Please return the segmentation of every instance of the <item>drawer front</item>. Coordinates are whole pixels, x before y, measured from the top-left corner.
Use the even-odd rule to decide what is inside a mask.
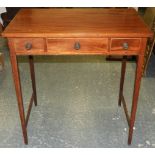
[[[133,38],[135,39],[129,38],[112,38],[111,41],[110,47],[110,51],[136,51],[140,50],[141,43],[141,39],[139,38]]]
[[[47,41],[47,51],[48,53],[57,54],[90,54],[100,54],[108,51],[108,39],[106,38],[82,38],[78,39],[74,38],[60,38],[62,39],[56,38],[48,38]]]
[[[14,44],[15,52],[21,54],[39,54],[44,52],[45,43],[43,38],[15,38],[14,40]]]

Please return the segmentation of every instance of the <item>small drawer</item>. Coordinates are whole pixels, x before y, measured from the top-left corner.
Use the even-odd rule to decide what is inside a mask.
[[[110,51],[136,51],[140,50],[141,43],[141,39],[139,38],[133,38],[135,39],[129,38],[112,38],[111,41],[110,47]]]
[[[44,39],[42,38],[16,38],[12,41],[14,41],[14,45],[15,51],[16,53],[25,54],[23,53],[28,54],[26,53],[33,54],[40,54],[44,52],[44,47],[45,47],[44,43]]]
[[[56,38],[48,38],[47,41],[47,51],[48,53],[57,54],[90,54],[95,54],[102,53],[106,51],[107,53],[108,47],[108,39],[106,38],[60,38],[62,39]]]

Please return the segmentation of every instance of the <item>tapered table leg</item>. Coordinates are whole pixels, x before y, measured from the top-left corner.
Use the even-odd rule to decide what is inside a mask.
[[[121,74],[120,85],[119,96],[118,105],[121,106],[121,102],[123,93],[123,89],[125,76],[126,67],[126,63],[127,57],[125,56],[123,56],[122,65],[121,70]]]
[[[27,144],[28,144],[28,141],[27,132],[25,119],[24,108],[22,94],[20,79],[19,71],[18,66],[16,55],[13,53],[11,53],[10,56],[11,63],[13,76],[15,87],[16,93],[18,104],[19,112],[21,123],[24,140],[24,143]]]
[[[135,77],[134,89],[133,96],[132,104],[131,113],[129,127],[128,143],[130,145],[132,140],[133,130],[134,125],[135,121],[137,106],[139,93],[141,80],[142,76],[143,69],[144,57],[145,50],[146,48],[147,38],[143,38],[141,44],[142,44],[141,51],[137,57],[137,63]]]
[[[37,99],[36,88],[35,75],[34,67],[33,56],[29,56],[29,59],[30,71],[31,76],[32,86],[34,98],[34,103],[36,107],[37,105]]]
[[[133,130],[135,119],[136,114],[138,99],[139,94],[141,79],[142,78],[143,64],[144,56],[143,55],[139,55],[138,57],[136,69],[135,81],[134,88],[133,97],[132,106],[130,120],[129,132],[128,139],[128,143],[130,146],[132,139]]]

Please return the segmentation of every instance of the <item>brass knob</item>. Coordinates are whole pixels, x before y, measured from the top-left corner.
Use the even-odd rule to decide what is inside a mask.
[[[32,44],[30,43],[26,43],[25,46],[26,50],[31,50],[32,48]]]
[[[126,43],[123,43],[123,48],[124,50],[128,50],[128,46],[129,48],[128,43],[124,42]]]
[[[74,49],[77,50],[81,49],[80,48],[80,43],[78,42],[77,41],[74,45]]]

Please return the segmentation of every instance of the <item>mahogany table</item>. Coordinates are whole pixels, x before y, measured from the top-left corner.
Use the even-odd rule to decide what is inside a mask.
[[[28,122],[33,102],[37,105],[36,85],[35,79],[33,57],[35,55],[122,55],[123,57],[121,73],[120,87],[118,104],[120,107],[122,103],[126,116],[129,127],[128,144],[131,144],[134,125],[137,107],[139,93],[142,74],[142,70],[147,39],[153,36],[153,34],[138,15],[134,9],[94,9],[86,8],[78,9],[72,8],[74,9],[23,9],[19,11],[15,17],[2,34],[3,36],[8,38],[8,40],[10,51],[10,58],[12,66],[12,70],[18,104],[19,112],[24,140],[25,144],[28,144],[27,129]],[[29,56],[29,60],[33,91],[27,114],[25,117],[23,102],[17,57],[20,55],[25,55]],[[125,100],[123,94],[123,86],[125,77],[126,63],[126,56],[133,56],[137,56],[135,80],[132,104],[131,115],[129,116]]]

